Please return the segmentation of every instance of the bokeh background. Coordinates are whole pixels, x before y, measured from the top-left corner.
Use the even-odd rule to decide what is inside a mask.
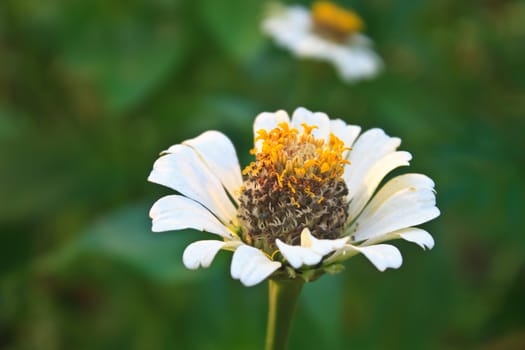
[[[304,286],[289,349],[525,349],[525,161],[525,5],[524,1],[388,0],[336,1],[340,5],[356,9],[367,23],[367,31],[385,62],[385,71],[376,79],[351,85],[343,84],[330,64],[296,59],[263,36],[259,28],[265,2],[257,0],[153,0],[149,1],[67,0],[1,0],[0,13],[0,349],[262,349],[266,318],[266,284],[247,289],[229,276],[230,253],[222,252],[210,269],[195,271],[185,270],[180,259],[186,243],[208,235],[193,231],[152,234],[147,214],[152,202],[171,191],[145,181],[160,151],[209,129],[220,130],[232,138],[244,166],[250,162],[251,124],[258,112],[304,106],[367,128],[380,127],[403,140],[402,148],[414,155],[409,171],[426,173],[436,181],[441,217],[423,226],[435,236],[436,247],[428,253],[407,242],[395,242],[405,256],[403,268],[380,273],[361,256],[348,261],[345,272]]]

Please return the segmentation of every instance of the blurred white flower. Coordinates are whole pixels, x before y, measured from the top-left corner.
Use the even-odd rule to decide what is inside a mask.
[[[183,263],[190,269],[209,266],[220,249],[233,251],[231,275],[247,286],[255,285],[268,277],[301,278],[311,281],[325,272],[340,271],[342,261],[361,253],[382,272],[387,268],[398,268],[403,260],[397,247],[380,242],[400,238],[430,249],[434,244],[432,236],[424,230],[413,227],[439,216],[439,211],[435,204],[434,182],[426,176],[419,174],[400,175],[388,181],[377,191],[380,183],[389,172],[398,167],[409,165],[410,153],[397,150],[401,139],[387,136],[382,129],[372,129],[360,134],[361,128],[338,119],[332,120],[324,113],[313,113],[304,108],[298,108],[293,114],[291,120],[285,111],[258,114],[254,123],[255,146],[252,152],[256,158],[242,173],[234,147],[226,136],[216,131],[208,131],[195,138],[170,147],[155,163],[148,180],[171,188],[179,193],[161,198],[151,207],[150,215],[153,220],[152,230],[156,232],[191,228],[215,234],[221,239],[197,241],[188,246],[183,255]]]
[[[343,9],[328,1],[315,2],[310,10],[300,5],[284,6],[280,4],[273,4],[270,8],[268,15],[264,18],[262,25],[263,31],[274,39],[277,44],[288,49],[297,56],[322,60],[333,63],[344,81],[351,82],[362,79],[370,79],[377,75],[382,66],[382,62],[378,55],[371,48],[372,44],[371,40],[359,32],[365,27],[363,21],[352,11]]]

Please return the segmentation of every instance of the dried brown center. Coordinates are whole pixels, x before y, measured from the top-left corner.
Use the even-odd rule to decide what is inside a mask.
[[[299,244],[301,230],[308,227],[316,238],[333,239],[342,235],[347,218],[347,198],[348,190],[342,177],[347,160],[342,157],[346,149],[344,143],[332,134],[328,141],[315,138],[312,134],[313,127],[303,124],[302,133],[284,123],[269,132],[261,130],[256,140],[262,140],[261,148],[253,151],[257,159],[242,172],[246,175],[241,194],[238,215],[243,230],[242,235],[246,242],[271,254],[276,250],[275,239],[279,239],[288,244]]]

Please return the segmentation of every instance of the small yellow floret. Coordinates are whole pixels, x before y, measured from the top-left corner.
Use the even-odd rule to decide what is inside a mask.
[[[275,128],[269,131],[262,129],[258,131],[255,141],[262,141],[260,150],[253,149],[251,153],[256,155],[256,162],[252,162],[249,166],[244,169],[243,174],[250,174],[254,177],[263,172],[271,175],[279,189],[288,188],[291,192],[293,197],[300,189],[313,197],[317,196],[308,187],[314,183],[321,185],[335,179],[340,179],[344,172],[344,166],[350,162],[343,158],[343,153],[348,149],[340,139],[333,134],[326,140],[314,137],[313,132],[318,126],[302,123],[302,132],[286,123],[281,123]],[[297,202],[292,197],[292,203],[297,206]],[[319,204],[324,198],[317,198]]]

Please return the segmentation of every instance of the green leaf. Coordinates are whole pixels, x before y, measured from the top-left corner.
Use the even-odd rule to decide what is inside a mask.
[[[255,55],[261,47],[264,41],[260,28],[261,14],[264,9],[262,0],[229,0],[217,1],[199,0],[198,5],[199,11],[202,15],[205,23],[222,48],[232,56],[240,61],[244,61],[248,60]]]
[[[63,268],[81,257],[90,256],[105,257],[129,265],[148,277],[160,282],[181,283],[203,276],[204,274],[188,270],[182,265],[182,253],[189,240],[184,234],[184,231],[170,232],[158,234],[151,232],[148,215],[149,205],[140,204],[122,208],[100,219],[55,254],[49,257],[47,266],[56,269]]]
[[[24,115],[1,104],[0,101],[0,142],[14,139],[16,136],[20,135],[27,130],[30,125],[26,119]]]
[[[68,8],[65,12],[70,19],[64,26],[61,39],[63,44],[60,60],[76,78],[93,84],[104,100],[107,111],[112,114],[122,114],[141,103],[157,88],[179,68],[187,52],[185,35],[179,24],[178,15],[172,7],[167,5],[162,6],[157,3],[113,5],[102,3],[89,2]]]

